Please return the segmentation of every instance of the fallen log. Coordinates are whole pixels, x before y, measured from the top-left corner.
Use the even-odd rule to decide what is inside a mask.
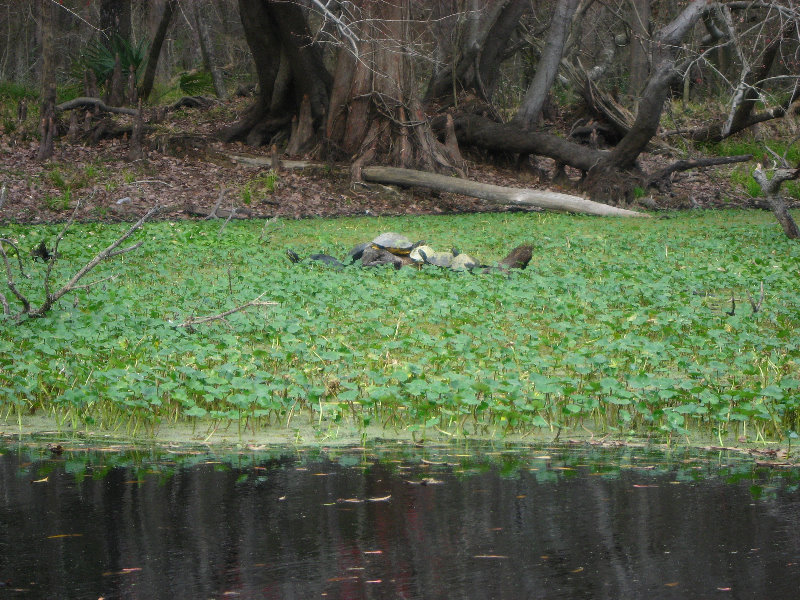
[[[131,115],[134,116],[138,115],[138,111],[134,109],[106,105],[103,101],[97,98],[83,97],[79,97],[63,103],[56,106],[56,112],[61,112],[78,108],[97,108],[102,111],[106,112]]]
[[[648,214],[615,207],[585,199],[580,197],[561,193],[528,189],[511,188],[477,182],[420,171],[391,167],[372,166],[363,168],[362,175],[364,180],[379,183],[423,187],[435,190],[460,194],[507,206],[531,206],[549,210],[602,216],[639,217],[649,218]]]

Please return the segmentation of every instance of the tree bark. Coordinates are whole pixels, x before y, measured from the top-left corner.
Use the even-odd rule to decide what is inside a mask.
[[[148,53],[147,64],[139,91],[140,99],[147,101],[152,91],[158,64],[163,44],[177,5],[177,0],[166,0],[162,14],[151,45]]]
[[[343,46],[339,52],[325,132],[327,136],[325,148],[328,153],[354,159],[352,175],[355,180],[360,179],[360,169],[365,165],[374,162],[435,171],[455,168],[445,148],[435,139],[416,95],[413,64],[403,45],[409,34],[409,5],[404,2],[375,2],[371,0],[360,0],[351,4],[358,10],[357,18],[350,26],[358,38],[357,58],[349,47]]]
[[[630,46],[630,71],[628,93],[635,98],[642,91],[649,75],[650,40],[649,27],[651,15],[650,0],[630,0],[630,24],[632,36]]]

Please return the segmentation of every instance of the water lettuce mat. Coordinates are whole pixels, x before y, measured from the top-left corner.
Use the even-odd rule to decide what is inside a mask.
[[[531,213],[293,221],[161,222],[148,224],[138,236],[146,245],[95,270],[93,280],[116,274],[116,279],[66,298],[45,318],[20,323],[0,322],[0,399],[5,417],[21,423],[30,413],[52,415],[61,426],[136,431],[163,423],[194,422],[204,429],[222,424],[255,431],[266,425],[293,428],[299,421],[328,433],[344,422],[416,433],[438,430],[452,437],[584,430],[621,436],[631,433],[668,436],[698,433],[716,438],[783,439],[800,431],[798,355],[800,315],[800,245],[787,240],[769,213],[722,211],[681,214],[669,219],[623,220]],[[330,268],[309,260],[293,265],[286,257],[287,247],[304,256],[321,251],[343,259],[352,246],[385,231],[397,231],[444,251],[453,246],[491,264],[519,244],[532,242],[535,254],[528,269],[511,273],[460,273],[437,268]],[[124,230],[124,225],[77,224],[63,240],[56,268],[61,281]],[[61,226],[10,226],[3,228],[26,249],[55,237]],[[193,328],[181,327],[187,318],[220,313],[263,294],[276,305],[252,308]],[[46,265],[35,264],[29,286],[41,281]]]

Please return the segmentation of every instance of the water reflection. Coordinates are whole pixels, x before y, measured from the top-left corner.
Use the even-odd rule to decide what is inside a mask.
[[[797,471],[768,471],[736,456],[649,453],[640,449],[604,450],[597,449],[452,447],[422,448],[397,444],[367,449],[286,452],[279,450],[227,454],[105,451],[65,444],[64,454],[51,457],[41,444],[0,448],[0,598],[431,598],[797,598],[800,587],[800,501]]]

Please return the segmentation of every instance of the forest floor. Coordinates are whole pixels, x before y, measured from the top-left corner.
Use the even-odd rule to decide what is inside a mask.
[[[132,162],[127,159],[128,142],[123,139],[103,140],[94,146],[57,139],[54,157],[45,163],[36,161],[38,142],[30,132],[33,124],[0,136],[0,182],[7,185],[7,199],[0,213],[0,220],[29,224],[66,221],[80,198],[81,207],[76,218],[83,221],[133,221],[155,203],[162,204],[161,219],[194,219],[206,217],[218,202],[224,189],[219,215],[226,216],[233,207],[237,218],[297,218],[378,215],[445,214],[517,210],[462,196],[419,189],[401,190],[378,185],[355,186],[350,183],[348,165],[324,165],[308,169],[283,170],[275,176],[268,175],[269,168],[244,165],[228,158],[232,155],[267,157],[268,149],[218,142],[214,135],[222,125],[229,123],[245,110],[251,100],[238,99],[206,109],[180,109],[171,113],[146,139],[146,159]],[[754,199],[730,176],[736,165],[676,173],[670,193],[653,196],[658,208],[671,209],[754,207]],[[500,185],[577,193],[539,180],[532,172],[521,172],[512,167],[478,162],[480,157],[470,156],[469,179]],[[647,172],[670,163],[672,158],[645,154],[639,163]],[[554,165],[551,160],[540,160],[539,167],[551,173]],[[577,172],[571,174],[577,182]]]

